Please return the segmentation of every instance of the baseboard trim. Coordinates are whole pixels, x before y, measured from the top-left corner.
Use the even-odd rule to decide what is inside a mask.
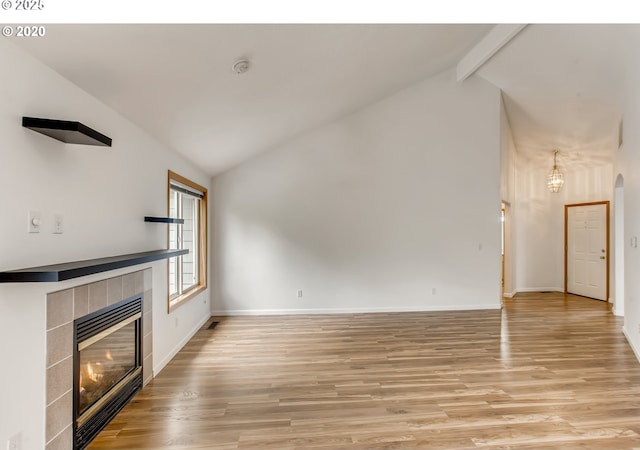
[[[503,297],[510,298],[514,297],[516,295],[518,291],[515,291],[511,292],[505,292],[503,293]]]
[[[210,316],[207,316],[199,321],[197,325],[191,329],[183,339],[172,349],[170,353],[157,364],[153,368],[153,372],[152,377],[155,378],[161,371],[179,352],[193,337],[204,325],[210,318]]]
[[[495,303],[497,304],[470,305],[454,306],[456,307],[447,306],[422,308],[410,307],[403,308],[395,307],[365,308],[341,308],[303,309],[263,309],[241,310],[216,310],[212,311],[212,316],[239,316],[262,315],[302,315],[325,314],[346,314],[369,313],[417,312],[457,311],[474,310],[497,310],[501,309],[501,303]]]
[[[622,330],[623,334],[625,337],[630,347],[634,353],[638,361],[640,362],[640,351],[634,347],[634,346],[631,339],[630,339],[626,329],[623,325]]]
[[[564,292],[564,288],[552,287],[537,287],[533,288],[518,288],[514,293],[527,292]]]

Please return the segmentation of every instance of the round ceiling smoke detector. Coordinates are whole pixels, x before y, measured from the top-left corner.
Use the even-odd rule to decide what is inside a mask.
[[[232,70],[234,73],[239,75],[244,73],[248,71],[250,66],[250,64],[249,60],[245,59],[241,59],[237,61],[232,65]]]

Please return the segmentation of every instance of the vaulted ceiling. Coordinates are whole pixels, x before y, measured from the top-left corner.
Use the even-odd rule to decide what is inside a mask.
[[[297,136],[383,98],[453,66],[493,28],[490,24],[436,25],[157,25],[47,25],[47,39],[21,40],[18,44],[50,67],[213,175],[221,172],[253,156],[276,147]],[[619,26],[571,25],[529,25],[476,73],[501,88],[518,151],[533,159],[548,159],[552,148],[559,147],[571,160],[593,165],[608,161],[617,135],[620,106],[619,91],[623,53],[616,51],[626,28]],[[240,76],[232,71],[233,62],[243,58],[250,60],[250,69]]]
[[[629,31],[640,30],[640,26],[600,25],[528,25],[478,71],[479,75],[501,88],[518,152],[533,161],[551,165],[553,148],[559,149],[564,164],[574,166],[592,166],[611,162],[613,149],[617,149],[624,88],[625,64],[631,52],[638,51],[629,46]]]

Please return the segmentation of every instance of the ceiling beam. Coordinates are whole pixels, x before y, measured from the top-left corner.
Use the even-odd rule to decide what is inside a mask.
[[[456,72],[458,82],[465,80],[479,69],[496,53],[504,46],[524,28],[527,24],[498,24],[459,61]]]

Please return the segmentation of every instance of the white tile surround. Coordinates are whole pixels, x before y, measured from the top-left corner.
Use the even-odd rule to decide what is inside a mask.
[[[143,330],[143,385],[147,384],[152,377],[152,269],[146,269],[47,294],[46,309],[46,391],[45,436],[46,450],[68,450],[73,448],[72,404],[73,360],[73,320],[135,295],[142,294],[143,308],[142,326]]]

